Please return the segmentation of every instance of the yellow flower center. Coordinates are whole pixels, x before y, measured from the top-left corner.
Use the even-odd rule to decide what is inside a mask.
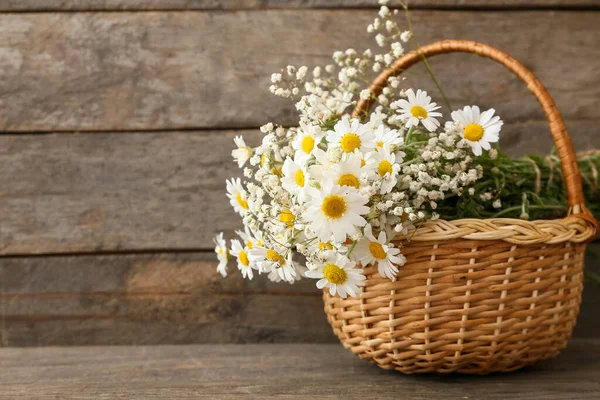
[[[241,192],[238,192],[237,196],[236,194],[236,200],[240,206],[241,207],[244,209],[248,209],[249,207],[247,201],[242,198],[242,196]]]
[[[384,160],[380,162],[378,166],[378,172],[381,177],[385,176],[386,174],[387,173],[392,174],[392,166],[390,162],[386,160]]]
[[[337,219],[341,217],[345,214],[347,207],[346,200],[345,202],[344,198],[338,195],[330,195],[325,197],[322,204],[322,211],[326,217],[333,219]]]
[[[341,149],[346,153],[350,153],[361,146],[361,142],[360,138],[357,134],[353,133],[346,133],[342,138],[340,142]]]
[[[240,149],[245,150],[248,154],[250,157],[252,154],[252,149],[250,147],[246,146],[243,146],[238,149]]]
[[[263,242],[260,240],[258,240],[257,243],[258,246],[261,247],[263,246]]]
[[[371,241],[369,245],[369,248],[371,255],[377,259],[385,259],[386,255],[385,251],[383,247],[380,243]]]
[[[420,119],[424,119],[427,118],[428,114],[428,113],[424,107],[416,105],[418,106],[413,106],[410,110],[411,114],[416,118]]]
[[[347,274],[345,270],[334,264],[328,264],[323,268],[323,273],[326,280],[334,284],[341,284],[347,281]]]
[[[249,264],[249,260],[247,255],[245,251],[240,251],[238,258],[240,263],[245,266],[248,266]]]
[[[305,183],[305,177],[303,171],[300,169],[299,168],[295,174],[295,180],[296,184],[300,187],[304,187]]]
[[[285,263],[283,258],[280,254],[273,250],[267,250],[266,259],[281,264]]]
[[[261,156],[260,163],[260,167],[264,167],[268,160],[268,157],[264,154],[262,155]]]
[[[341,186],[349,186],[354,187],[358,189],[359,187],[359,181],[357,177],[355,175],[351,174],[345,174],[339,177],[338,184]]]
[[[376,143],[378,147],[382,148],[384,144],[384,142],[382,141],[377,141]]]
[[[252,249],[253,247],[253,243],[251,241],[247,241],[246,244],[246,246],[249,248],[247,249]]]
[[[402,223],[406,222],[408,220],[409,216],[407,213],[403,212],[403,213],[400,218]]]
[[[361,159],[361,167],[364,167],[366,165],[366,161],[363,159]]]
[[[474,123],[467,125],[464,130],[464,138],[470,141],[476,141],[480,140],[483,136],[484,132],[484,130],[482,126]]]
[[[318,245],[319,250],[322,251],[329,250],[333,250],[333,246],[328,242],[320,242]]]
[[[307,137],[304,137],[301,143],[301,150],[307,154],[310,154],[314,148],[315,142],[314,138],[310,136],[305,136]]]
[[[285,210],[283,211],[282,211],[279,217],[280,221],[286,223],[287,226],[289,227],[293,226],[294,220],[294,216],[290,210]]]
[[[229,250],[225,248],[219,248],[218,253],[220,255],[225,254],[226,257],[229,258]]]

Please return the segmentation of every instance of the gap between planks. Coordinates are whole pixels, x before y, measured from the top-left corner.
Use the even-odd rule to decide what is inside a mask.
[[[271,10],[293,10],[297,9],[336,10],[374,10],[379,8],[378,2],[374,0],[315,0],[311,1],[301,0],[271,1],[220,1],[214,2],[164,1],[138,2],[115,1],[108,4],[104,3],[88,1],[81,1],[73,5],[66,5],[61,1],[46,0],[36,2],[33,6],[26,1],[4,4],[0,4],[0,12],[17,14],[58,12],[65,13],[100,12],[108,13],[131,12],[188,12],[192,11],[225,12],[249,11],[260,12]],[[595,11],[600,9],[600,4],[592,0],[547,0],[519,1],[493,0],[489,1],[475,0],[450,1],[440,0],[408,0],[409,9],[415,10],[468,11],[535,11],[539,10],[572,11]]]

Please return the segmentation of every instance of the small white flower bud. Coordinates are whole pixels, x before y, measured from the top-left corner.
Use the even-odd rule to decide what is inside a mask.
[[[401,40],[406,43],[407,42],[412,38],[413,34],[412,32],[407,30],[407,31],[402,32],[402,33],[400,37]]]

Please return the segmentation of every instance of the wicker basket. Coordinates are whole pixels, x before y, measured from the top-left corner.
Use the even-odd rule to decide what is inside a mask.
[[[511,371],[555,356],[565,347],[575,325],[581,300],[585,244],[595,237],[598,225],[585,206],[575,153],[563,121],[548,92],[528,69],[507,54],[486,45],[467,41],[442,41],[424,47],[403,57],[376,79],[371,88],[377,98],[390,76],[398,74],[423,58],[451,52],[468,52],[489,58],[502,64],[524,81],[543,107],[559,153],[568,192],[569,216],[563,219],[528,221],[502,218],[481,220],[430,221],[417,229],[407,245],[402,236],[394,239],[404,244],[403,253],[407,259],[394,282],[379,276],[376,266],[365,266],[366,285],[358,298],[341,299],[324,291],[325,312],[334,331],[345,347],[363,359],[368,359],[385,369],[394,369],[405,373],[450,372],[482,374],[499,371]],[[360,101],[353,113],[356,117],[367,115],[370,106],[368,101]]]

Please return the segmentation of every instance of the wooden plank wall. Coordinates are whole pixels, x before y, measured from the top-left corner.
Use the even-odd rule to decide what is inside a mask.
[[[230,157],[233,136],[243,134],[253,144],[261,139],[257,128],[266,121],[294,124],[294,106],[268,94],[269,74],[289,64],[325,64],[334,49],[375,47],[363,29],[375,15],[374,0],[196,0],[80,0],[0,1],[0,278],[0,342],[1,346],[245,342],[335,342],[324,318],[320,296],[309,281],[288,287],[259,280],[245,282],[236,274],[224,280],[215,275],[211,239],[218,230],[230,233],[241,225],[226,203],[224,179],[238,172]],[[449,38],[478,40],[501,48],[529,66],[552,93],[565,118],[578,150],[600,148],[598,101],[600,97],[600,4],[592,0],[414,0],[412,15],[419,44]],[[433,68],[455,107],[470,103],[496,107],[507,123],[501,145],[514,155],[549,151],[552,145],[542,112],[522,84],[502,68],[475,56],[453,55],[432,60]],[[600,327],[593,314],[600,303],[600,290],[588,284],[577,336],[600,336]],[[431,88],[421,68],[408,73],[407,85]]]

